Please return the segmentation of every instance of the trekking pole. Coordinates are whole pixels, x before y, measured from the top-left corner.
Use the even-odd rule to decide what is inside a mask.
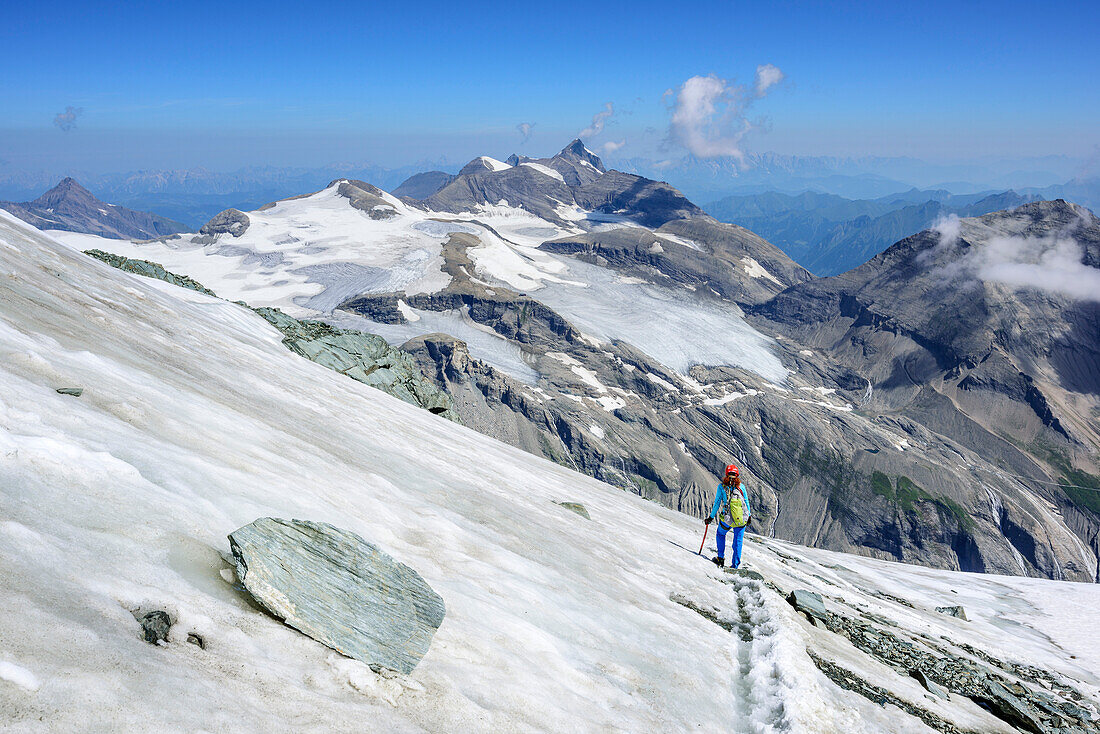
[[[705,543],[706,538],[709,530],[709,524],[706,524],[703,539],[701,543],[700,548],[697,555],[701,555],[701,552]]]

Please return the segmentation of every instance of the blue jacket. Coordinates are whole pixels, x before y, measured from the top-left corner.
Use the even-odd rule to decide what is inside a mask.
[[[728,502],[725,484],[719,483],[710,515],[709,517],[718,518],[718,513],[722,506]],[[746,517],[751,517],[751,507],[743,480],[740,488],[744,499],[746,511]]]

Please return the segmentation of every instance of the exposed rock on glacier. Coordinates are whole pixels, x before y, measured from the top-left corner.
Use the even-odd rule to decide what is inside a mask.
[[[583,504],[574,502],[555,502],[560,506],[573,512],[587,519],[591,519],[590,515]]]
[[[217,296],[214,292],[188,276],[180,275],[170,272],[156,262],[129,258],[96,249],[85,250],[86,254],[119,269],[132,273],[160,280],[212,296]]]
[[[443,601],[415,570],[397,561],[356,534],[326,524],[305,521],[262,518],[232,533],[229,537],[239,579],[250,594],[265,610],[312,638],[375,669],[386,668],[409,674],[424,655],[446,612]]]
[[[426,378],[412,356],[391,346],[381,337],[363,332],[336,328],[319,321],[297,320],[276,309],[260,308],[254,310],[284,334],[283,344],[299,355],[401,399],[452,420],[457,420],[450,395]]]
[[[200,230],[200,234],[210,237],[214,237],[219,234],[227,233],[239,238],[249,228],[250,220],[248,216],[239,210],[231,208],[221,212],[204,225]]]

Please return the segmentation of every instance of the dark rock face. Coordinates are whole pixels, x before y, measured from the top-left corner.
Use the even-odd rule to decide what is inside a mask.
[[[446,611],[443,601],[414,569],[400,563],[356,534],[323,523],[262,518],[233,532],[229,537],[238,577],[245,588],[263,608],[292,627],[343,654],[362,661],[377,670],[384,668],[409,674],[427,652],[435,632],[442,622]]]
[[[636,175],[613,170],[576,190],[576,203],[583,208],[608,213],[618,213],[648,227],[659,227],[669,221],[697,217],[707,217],[705,213],[669,184],[655,181]]]
[[[0,207],[38,228],[88,233],[114,239],[131,239],[140,240],[151,239],[187,231],[187,226],[159,216],[109,204],[99,200],[72,178],[66,178],[55,187],[33,201],[20,203],[0,202]]]
[[[81,397],[83,393],[83,387],[63,387],[55,389],[58,394],[73,396],[76,397]]]
[[[221,212],[204,225],[200,230],[200,234],[209,237],[215,237],[220,234],[229,234],[236,238],[244,234],[250,224],[250,220],[248,216],[239,210],[230,208]]]

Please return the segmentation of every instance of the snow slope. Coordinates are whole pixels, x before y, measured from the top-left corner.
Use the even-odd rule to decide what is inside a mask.
[[[690,519],[429,414],[294,355],[279,345],[281,335],[256,315],[231,303],[113,270],[0,213],[0,729],[7,731],[462,731],[926,731],[920,720],[835,687],[815,668],[805,648],[830,644],[776,595],[754,583],[724,585],[717,570],[694,555],[701,527]],[[418,570],[447,603],[447,615],[427,655],[410,677],[377,675],[257,611],[224,579],[229,532],[263,515],[330,522],[358,533]],[[1017,579],[989,579],[873,561],[767,542],[745,544],[749,563],[786,589],[813,576],[831,578],[842,593],[884,607],[871,593],[880,588],[940,596],[955,588],[978,621],[969,628],[927,610],[910,610],[906,622],[960,635],[991,652],[1035,660],[1089,685],[1096,696],[1096,640],[1066,633],[1067,625],[1096,628],[1097,587]],[[708,606],[742,609],[755,630],[747,641],[669,598],[676,594]],[[170,644],[155,648],[143,642],[132,612],[164,608],[178,620]],[[974,705],[955,696],[938,713],[977,731],[1006,730]],[[591,522],[553,503],[584,502]],[[205,637],[206,650],[182,641],[189,631]],[[80,399],[55,393],[66,385],[86,388]],[[898,694],[920,696],[901,680]]]

